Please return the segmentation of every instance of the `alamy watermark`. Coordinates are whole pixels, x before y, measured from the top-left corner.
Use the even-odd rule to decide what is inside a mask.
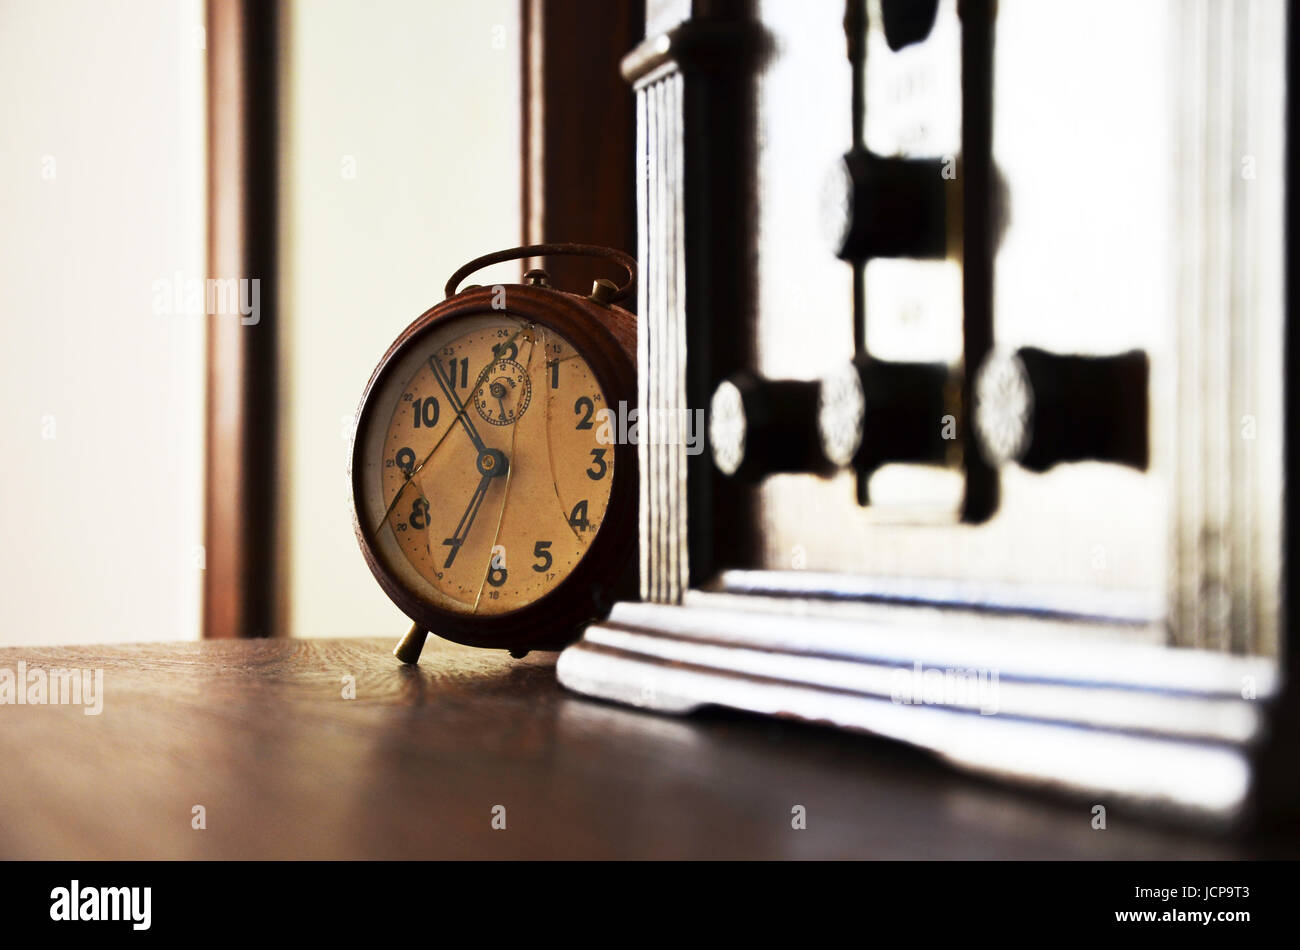
[[[19,661],[16,670],[0,666],[0,705],[83,705],[85,715],[99,715],[103,709],[103,669],[54,668],[49,670],[28,667],[26,661]]]
[[[648,410],[637,407],[629,407],[625,401],[619,401],[617,409],[602,408],[593,415],[597,423],[596,441],[606,445],[622,444],[685,445],[686,455],[698,455],[703,451],[704,413],[702,409],[673,409],[663,408]]]
[[[73,879],[68,887],[56,887],[51,892],[50,918],[54,921],[129,921],[135,931],[149,930],[151,926],[151,887],[105,887],[83,886],[79,880]]]
[[[995,715],[998,711],[999,674],[996,670],[926,667],[918,661],[910,668],[897,668],[891,675],[891,701],[907,705],[944,705],[978,709],[981,715]]]
[[[187,278],[177,271],[171,278],[160,278],[152,282],[152,306],[154,314],[177,316],[238,316],[242,325],[251,326],[260,323],[260,278]]]

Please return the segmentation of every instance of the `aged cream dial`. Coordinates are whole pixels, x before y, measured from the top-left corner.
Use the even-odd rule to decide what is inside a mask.
[[[395,400],[382,441],[381,482],[385,514],[378,531],[391,532],[402,557],[444,608],[462,614],[504,614],[532,603],[560,584],[581,560],[602,525],[613,482],[616,426],[593,370],[571,343],[552,329],[504,313],[450,322],[432,332]]]

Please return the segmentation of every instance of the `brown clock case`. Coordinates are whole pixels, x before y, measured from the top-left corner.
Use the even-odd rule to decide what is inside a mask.
[[[505,614],[482,616],[451,612],[430,602],[398,580],[385,565],[360,518],[361,462],[356,455],[384,408],[371,403],[389,368],[411,349],[423,346],[433,331],[450,321],[481,314],[504,314],[548,327],[566,338],[585,358],[611,406],[636,406],[636,317],[613,303],[627,297],[635,283],[635,260],[621,252],[585,245],[526,246],[483,256],[459,269],[447,285],[447,299],[423,313],[403,331],[380,360],[365,389],[357,412],[350,455],[350,477],[354,530],[367,565],[388,597],[418,626],[438,636],[472,646],[513,650],[558,648],[575,639],[582,624],[607,614],[617,588],[622,589],[636,545],[638,487],[636,445],[620,442],[613,447],[615,463],[609,504],[597,535],[573,571],[553,589],[530,604]],[[457,293],[460,280],[478,268],[501,261],[557,254],[577,254],[614,260],[628,272],[628,281],[602,301],[596,292],[590,298],[541,285],[507,284],[508,310],[493,309],[492,302],[499,297],[495,287],[471,287]]]

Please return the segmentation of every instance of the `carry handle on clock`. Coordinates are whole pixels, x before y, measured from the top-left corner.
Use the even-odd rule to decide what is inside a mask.
[[[445,288],[445,294],[448,299],[457,295],[460,283],[469,275],[486,266],[513,260],[550,256],[580,256],[611,261],[623,269],[627,276],[626,280],[609,298],[609,303],[617,303],[627,298],[634,290],[637,277],[637,264],[635,258],[624,252],[606,246],[572,243],[550,243],[524,246],[490,253],[474,259],[459,268],[449,279]]]

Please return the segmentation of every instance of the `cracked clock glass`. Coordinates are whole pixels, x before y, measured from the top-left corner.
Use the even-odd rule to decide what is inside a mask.
[[[606,420],[607,397],[585,357],[556,330],[500,312],[447,321],[437,327],[396,367],[380,405],[392,408],[375,441],[366,471],[379,473],[363,490],[382,493],[382,520],[370,528],[399,574],[443,609],[467,615],[504,615],[536,601],[569,577],[596,537],[610,501],[615,457]]]

